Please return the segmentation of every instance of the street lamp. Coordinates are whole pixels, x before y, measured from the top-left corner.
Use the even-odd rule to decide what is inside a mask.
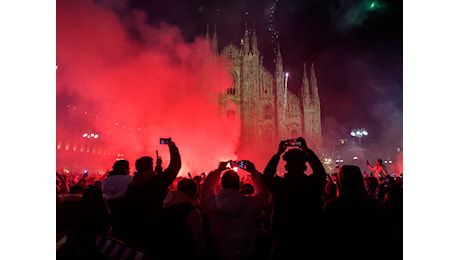
[[[353,129],[351,133],[350,132],[351,136],[358,138],[359,144],[360,146],[361,144],[361,138],[368,135],[369,134],[367,130],[363,128],[359,128],[357,129]]]

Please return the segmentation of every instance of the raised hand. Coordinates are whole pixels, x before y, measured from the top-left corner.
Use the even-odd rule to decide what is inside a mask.
[[[278,153],[276,154],[281,155],[287,148],[287,146],[285,141],[281,141],[279,145]]]

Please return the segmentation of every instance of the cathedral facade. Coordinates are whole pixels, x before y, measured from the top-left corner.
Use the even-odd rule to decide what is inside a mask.
[[[321,112],[317,81],[313,64],[307,67],[304,62],[303,78],[299,96],[287,88],[287,80],[288,74],[283,71],[283,63],[279,43],[276,58],[276,68],[273,74],[262,65],[262,57],[258,49],[255,27],[250,34],[247,28],[240,42],[240,46],[230,43],[219,52],[217,34],[215,27],[212,38],[206,32],[206,37],[210,42],[213,53],[218,56],[224,55],[231,61],[228,70],[234,83],[219,98],[223,115],[231,117],[235,116],[239,118],[241,123],[240,150],[246,147],[252,151],[263,151],[268,149],[270,154],[274,154],[281,140],[296,138],[300,136],[304,137],[309,147],[317,151],[321,150],[322,146],[321,121]]]

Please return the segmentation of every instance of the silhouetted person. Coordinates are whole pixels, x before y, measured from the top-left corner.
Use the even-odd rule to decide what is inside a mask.
[[[108,235],[109,230],[111,225],[111,216],[107,209],[107,208],[102,196],[102,191],[94,185],[88,185],[83,193],[81,200],[79,201],[80,207],[80,216],[79,221],[80,231],[84,232],[100,234],[101,235]]]
[[[388,210],[391,222],[395,236],[395,245],[392,245],[396,250],[398,257],[402,258],[403,242],[403,188],[396,183],[390,187],[386,195],[385,200],[385,205]]]
[[[157,219],[157,226],[155,234],[157,250],[159,259],[202,259],[206,248],[206,243],[203,230],[201,213],[197,208],[192,205],[192,199],[196,196],[198,187],[195,181],[188,179],[182,179],[177,185],[177,190],[169,192],[163,203],[164,207]]]
[[[327,223],[326,228],[326,233],[333,238],[324,257],[330,259],[394,259],[394,254],[393,249],[390,245],[394,244],[394,240],[388,215],[384,206],[377,200],[373,199],[366,194],[363,178],[358,166],[344,165],[340,170],[338,176],[338,184],[339,196],[326,202],[324,206],[324,219]]]
[[[124,160],[117,160],[113,165],[113,170],[109,172],[107,177],[102,183],[102,187],[103,197],[106,202],[108,207],[110,210],[112,218],[112,228],[110,234],[113,237],[123,241],[126,239],[122,236],[127,232],[122,229],[126,227],[127,218],[129,213],[126,208],[125,201],[125,194],[129,185],[132,180],[132,176],[129,175],[130,169],[128,161]]]
[[[75,231],[79,230],[80,209],[80,205],[79,203],[82,197],[84,190],[81,186],[75,185],[69,188],[69,192],[63,195],[61,199],[57,208],[57,233],[62,232]]]
[[[147,156],[139,158],[136,162],[136,167],[137,173],[128,187],[125,195],[127,210],[129,215],[127,226],[125,230],[129,230],[126,241],[127,243],[147,250],[151,250],[153,237],[153,227],[155,219],[162,208],[164,199],[168,191],[168,187],[175,179],[181,167],[181,160],[179,152],[174,142],[170,141],[168,145],[170,152],[170,165],[161,173],[155,173],[153,169],[153,159]]]
[[[257,232],[256,220],[258,215],[268,204],[268,194],[263,182],[261,174],[256,171],[253,163],[248,163],[248,170],[251,174],[252,179],[255,189],[254,196],[245,196],[240,190],[240,179],[237,173],[232,170],[226,169],[226,162],[221,162],[217,170],[210,172],[203,184],[202,191],[202,205],[205,211],[209,215],[211,222],[211,243],[216,259],[251,259],[256,252]],[[222,189],[217,191],[219,179],[221,180]],[[226,171],[220,178],[221,172]]]
[[[276,170],[281,156],[287,149],[287,145],[284,140],[280,143],[278,151],[271,159],[265,169],[263,177],[273,197],[273,222],[272,226],[274,242],[272,259],[297,259],[311,257],[317,257],[322,242],[321,237],[322,227],[321,220],[323,201],[322,195],[326,182],[326,173],[321,162],[314,152],[308,148],[303,138],[297,138],[301,143],[300,149],[295,148],[288,151],[282,156],[286,163],[285,169],[287,170],[283,177],[275,177]],[[307,176],[305,172],[307,168],[307,161],[313,169],[313,174]]]

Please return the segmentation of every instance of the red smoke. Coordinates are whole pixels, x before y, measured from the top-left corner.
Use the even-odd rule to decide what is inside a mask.
[[[90,0],[74,1],[57,1],[57,112],[57,168],[98,171],[110,168],[118,155],[129,160],[133,172],[135,159],[147,155],[155,158],[155,149],[162,156],[164,168],[170,163],[167,146],[159,144],[159,137],[171,137],[181,151],[182,163],[181,176],[190,172],[194,175],[216,169],[220,160],[236,159],[235,151],[238,144],[240,125],[238,121],[221,114],[218,96],[233,84],[227,72],[228,61],[214,58],[205,39],[198,38],[192,43],[184,43],[179,28],[165,24],[153,28],[145,22],[145,14],[139,11],[131,13],[129,17],[120,19],[111,11],[99,6]],[[98,133],[101,138],[89,140],[81,137],[85,131]]]

